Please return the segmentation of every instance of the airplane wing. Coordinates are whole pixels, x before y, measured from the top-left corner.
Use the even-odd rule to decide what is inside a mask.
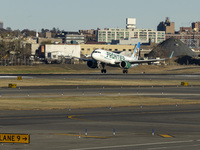
[[[130,60],[126,62],[129,62],[131,64],[135,64],[138,63],[136,64],[147,63],[152,62],[163,61],[167,59],[150,59],[148,60]],[[118,64],[122,62],[123,61],[117,60],[116,59],[115,63]]]
[[[169,58],[156,59],[142,60],[133,60],[129,61],[129,63],[134,64],[135,63],[139,63],[137,64],[142,63],[147,63],[151,62],[164,61],[172,58],[174,53],[174,52],[173,50]]]
[[[71,57],[73,58],[85,61],[91,61],[92,59],[83,58],[75,57]]]
[[[148,60],[136,60],[130,61],[128,62],[132,64],[137,63],[147,63],[152,62],[163,61],[167,59],[150,59]]]
[[[169,58],[153,59],[145,60],[129,60],[128,62],[131,64],[135,64],[138,63],[136,64],[147,63],[160,61],[164,61],[172,58],[172,57],[174,53],[174,51],[173,51],[170,56]],[[115,61],[115,63],[119,63],[122,61],[117,61],[119,60]]]

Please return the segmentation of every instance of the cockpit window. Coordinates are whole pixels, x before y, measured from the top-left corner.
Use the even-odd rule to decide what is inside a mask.
[[[102,53],[99,51],[95,51],[92,53]]]

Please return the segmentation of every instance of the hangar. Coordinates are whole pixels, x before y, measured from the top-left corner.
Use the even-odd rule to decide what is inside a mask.
[[[66,63],[64,62],[68,59],[71,59],[71,57],[80,57],[80,45],[58,45],[46,44],[45,47],[45,51],[44,49],[45,55],[45,59],[47,62],[48,63],[56,62],[57,63]]]

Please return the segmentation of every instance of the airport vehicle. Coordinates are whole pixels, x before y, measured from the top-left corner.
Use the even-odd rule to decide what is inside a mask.
[[[91,58],[93,59],[77,58],[83,60],[83,61],[87,61],[87,66],[91,68],[100,68],[100,64],[101,64],[103,69],[102,68],[101,73],[106,73],[105,65],[106,67],[106,65],[114,67],[119,67],[123,69],[123,73],[128,73],[128,69],[136,66],[142,63],[150,63],[160,61],[166,60],[164,59],[156,59],[142,60],[138,60],[138,56],[137,53],[139,53],[140,49],[140,42],[138,42],[131,57],[129,57],[121,54],[123,53],[123,52],[119,54],[101,49],[98,49],[94,50],[91,54]]]

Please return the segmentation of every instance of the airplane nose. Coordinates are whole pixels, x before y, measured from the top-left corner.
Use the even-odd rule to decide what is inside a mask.
[[[91,56],[94,60],[94,53],[92,53]]]
[[[94,60],[96,57],[95,52],[94,54],[93,52],[91,56]]]

